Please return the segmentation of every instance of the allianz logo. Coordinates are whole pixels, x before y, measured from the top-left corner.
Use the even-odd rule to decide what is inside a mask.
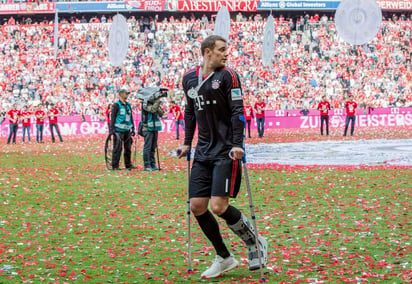
[[[110,3],[108,4],[107,5],[107,9],[130,9],[133,8],[129,5],[125,4]]]

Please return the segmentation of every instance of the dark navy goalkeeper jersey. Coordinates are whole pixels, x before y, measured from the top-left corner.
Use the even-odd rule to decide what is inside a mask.
[[[224,68],[218,69],[202,80],[199,80],[199,74],[200,66],[187,72],[184,76],[182,82],[187,104],[185,110],[185,139],[184,144],[190,146],[192,142],[197,123],[198,129],[198,141],[195,154],[195,159],[201,161],[227,158],[232,147],[243,147],[243,133],[244,129],[243,110],[243,103],[241,86],[238,74],[233,70],[229,68]]]

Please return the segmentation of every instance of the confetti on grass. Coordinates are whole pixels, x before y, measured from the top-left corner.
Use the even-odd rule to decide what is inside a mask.
[[[149,173],[141,170],[142,139],[138,139],[138,170],[113,172],[106,170],[102,153],[104,137],[91,137],[80,140],[68,137],[63,144],[31,144],[7,146],[0,140],[0,172],[0,283],[73,283],[77,282],[104,283],[167,283],[198,282],[201,274],[211,263],[214,257],[213,249],[196,224],[192,222],[192,273],[187,273],[186,169],[186,161],[166,155],[178,145],[173,139],[161,134],[160,154],[163,171]],[[412,281],[411,272],[410,212],[412,167],[385,166],[293,166],[272,164],[263,166],[250,165],[250,176],[259,230],[269,242],[268,263],[265,274],[268,283],[371,283],[376,282],[407,283]],[[260,275],[247,269],[247,251],[244,244],[221,222],[225,242],[240,262],[239,267],[217,279],[215,283],[258,283]],[[264,142],[314,141],[320,138],[317,132],[291,131],[267,132]],[[357,137],[350,139],[411,138],[411,129],[396,131],[370,128],[368,132],[357,132]],[[243,187],[234,205],[249,215],[247,192]],[[247,143],[261,143],[262,139],[252,138]]]

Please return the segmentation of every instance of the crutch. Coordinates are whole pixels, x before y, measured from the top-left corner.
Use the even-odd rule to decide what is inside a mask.
[[[191,217],[189,192],[189,188],[191,172],[191,166],[190,162],[191,156],[191,148],[189,148],[186,158],[187,160],[187,202],[186,200],[187,206],[187,220],[188,232],[188,236],[187,251],[188,249],[187,261],[188,267],[187,272],[190,273],[192,272],[191,261]],[[182,153],[182,149],[177,149],[176,152],[177,156],[178,156]]]
[[[261,252],[259,240],[259,236],[256,223],[256,219],[253,200],[252,195],[250,184],[249,176],[246,163],[246,156],[245,147],[243,147],[244,149],[244,154],[242,159],[244,174],[246,185],[247,190],[249,198],[249,206],[250,208],[252,221],[255,233],[255,237],[258,254],[259,263],[260,275],[260,282],[266,282],[266,279],[264,275],[262,261],[261,256]],[[232,158],[234,157],[234,153],[232,151],[228,154]]]
[[[191,216],[189,192],[189,188],[191,172],[191,166],[190,162],[191,156],[191,150],[189,147],[189,150],[187,154],[187,202],[186,200],[187,206],[187,213],[188,239],[188,243],[187,247],[188,251],[188,258],[187,256],[188,268],[187,270],[189,274],[190,273],[192,272],[191,263]]]
[[[249,176],[246,163],[246,152],[243,157],[243,163],[244,175],[247,189],[249,198],[249,205],[251,213],[251,216],[255,232],[255,236],[258,254],[259,261],[260,277],[260,281],[262,282],[266,282],[266,281],[263,270],[261,255],[260,243],[258,239],[259,236],[257,228],[256,219],[253,200],[251,191],[250,184]]]

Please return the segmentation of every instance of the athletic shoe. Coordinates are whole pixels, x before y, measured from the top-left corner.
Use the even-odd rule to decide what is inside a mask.
[[[145,168],[144,171],[149,171],[150,172],[160,170],[158,168],[154,167],[152,168]]]
[[[233,269],[238,266],[238,261],[233,257],[235,256],[231,255],[230,256],[226,258],[222,258],[221,256],[217,255],[213,263],[206,271],[201,274],[201,278],[214,278],[219,276],[223,273]]]
[[[255,270],[260,268],[259,264],[259,260],[257,248],[256,244],[252,245],[248,245],[248,254],[249,270]],[[262,267],[265,267],[267,262],[267,242],[263,237],[259,235],[258,239],[259,241],[259,245],[261,257],[261,261]]]

